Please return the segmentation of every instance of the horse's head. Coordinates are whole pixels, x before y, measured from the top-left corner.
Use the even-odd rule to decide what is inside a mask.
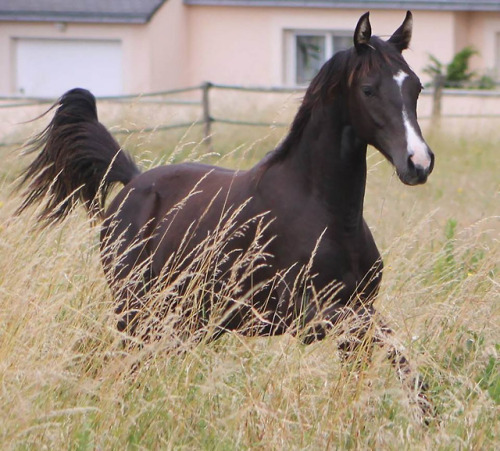
[[[349,67],[346,82],[348,86],[349,120],[359,136],[368,143],[374,146],[393,163],[402,182],[409,185],[413,185],[425,183],[434,166],[434,155],[423,138],[417,121],[416,106],[418,97],[422,87],[420,80],[410,68],[402,56],[402,51],[409,47],[412,31],[412,14],[408,11],[404,22],[394,33],[386,42],[372,35],[368,12],[359,19],[354,35],[354,48],[350,50]]]

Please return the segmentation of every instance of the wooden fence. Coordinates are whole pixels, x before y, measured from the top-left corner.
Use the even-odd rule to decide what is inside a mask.
[[[304,87],[273,87],[226,85],[206,82],[200,85],[178,89],[141,94],[137,94],[103,97],[98,97],[99,101],[117,102],[121,103],[134,102],[148,102],[175,106],[180,108],[184,106],[199,107],[200,111],[199,117],[193,121],[163,124],[159,126],[147,128],[120,130],[114,130],[113,134],[130,134],[138,132],[152,132],[199,126],[203,126],[204,141],[211,147],[212,124],[216,123],[245,126],[268,127],[268,126],[283,127],[289,126],[289,122],[269,122],[249,120],[239,120],[226,117],[215,117],[212,113],[211,91],[216,90],[227,90],[251,93],[293,93],[302,94],[306,91]],[[444,80],[438,76],[434,81],[433,86],[424,90],[423,95],[432,96],[432,107],[429,115],[420,116],[421,119],[431,119],[433,123],[439,123],[439,119],[443,116],[442,108],[443,98],[453,95],[478,95],[498,98],[500,103],[500,90],[490,91],[444,89]],[[0,109],[13,109],[36,105],[52,105],[56,99],[21,97],[0,97]],[[167,98],[191,92],[191,99],[183,99]],[[500,107],[496,114],[488,113],[483,117],[500,117]],[[20,143],[0,142],[0,146],[15,145]],[[455,117],[466,117],[462,114]],[[447,113],[446,117],[454,117]]]

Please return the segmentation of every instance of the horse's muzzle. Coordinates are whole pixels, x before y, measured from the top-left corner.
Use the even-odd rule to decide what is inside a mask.
[[[406,184],[411,186],[425,183],[428,177],[432,171],[434,167],[434,155],[432,151],[428,149],[430,160],[429,166],[425,167],[420,164],[415,164],[411,156],[408,157],[407,162],[407,166],[405,171],[397,172],[402,182]]]

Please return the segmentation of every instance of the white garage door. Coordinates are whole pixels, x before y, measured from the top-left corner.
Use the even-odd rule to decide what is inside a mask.
[[[122,50],[120,41],[96,40],[21,39],[17,39],[15,43],[16,49],[16,62],[15,67],[16,93],[29,96],[58,97],[67,90],[76,87],[86,88],[98,96],[122,94]]]

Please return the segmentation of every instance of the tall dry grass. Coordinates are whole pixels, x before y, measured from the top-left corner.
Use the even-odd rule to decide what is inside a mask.
[[[82,211],[76,211],[61,224],[41,230],[36,227],[36,210],[16,218],[14,211],[21,201],[12,190],[16,176],[26,163],[11,148],[0,149],[3,164],[0,173],[0,437],[2,449],[401,449],[497,449],[500,444],[500,374],[499,370],[500,332],[498,213],[498,135],[459,137],[442,135],[431,138],[437,161],[436,168],[425,187],[404,187],[376,151],[370,152],[366,216],[385,259],[386,269],[377,308],[396,331],[397,337],[427,380],[438,418],[425,427],[382,351],[376,351],[371,363],[365,362],[358,371],[340,363],[335,336],[306,347],[290,335],[274,338],[245,338],[231,333],[212,343],[201,342],[182,353],[165,352],[169,340],[141,348],[125,348],[115,327],[114,304],[100,267],[98,229],[90,224]],[[275,130],[260,142],[251,131],[223,138],[225,129],[219,128],[213,142],[222,156],[203,156],[206,150],[194,129],[187,136],[173,135],[137,136],[124,140],[130,150],[138,143],[138,156],[145,166],[188,158],[213,161],[219,158],[224,166],[246,166],[257,160],[280,136]]]

